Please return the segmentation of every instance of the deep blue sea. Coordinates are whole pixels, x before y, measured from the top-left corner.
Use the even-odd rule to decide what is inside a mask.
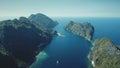
[[[90,43],[82,37],[75,35],[69,32],[64,30],[64,26],[68,24],[71,20],[75,22],[81,23],[85,22],[89,22],[94,26],[95,30],[94,37],[93,35],[93,40],[103,37],[107,37],[114,41],[116,45],[120,44],[120,18],[69,18],[65,17],[67,18],[52,18],[55,20],[59,22],[59,26],[58,24],[54,29],[58,31],[60,33],[65,35],[63,37],[59,36],[53,38],[52,42],[44,49],[44,51],[47,55],[48,57],[44,59],[44,61],[39,60],[40,57],[37,57],[37,59],[36,63],[35,63],[30,67],[33,68],[88,68],[88,59],[87,57],[90,50],[92,46],[91,43]]]

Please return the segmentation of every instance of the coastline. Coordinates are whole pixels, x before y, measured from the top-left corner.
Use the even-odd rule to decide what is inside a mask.
[[[66,37],[64,35],[58,32],[57,33],[56,32],[57,36]]]

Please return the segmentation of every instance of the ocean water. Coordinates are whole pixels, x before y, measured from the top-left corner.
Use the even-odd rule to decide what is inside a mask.
[[[89,53],[92,46],[91,43],[90,43],[82,37],[75,35],[69,32],[64,30],[64,26],[68,24],[71,20],[73,21],[82,23],[83,22],[89,22],[94,26],[95,30],[94,37],[93,35],[93,40],[104,37],[107,37],[113,40],[113,43],[114,41],[116,45],[120,44],[120,29],[119,31],[120,25],[120,18],[53,18],[53,19],[58,21],[59,22],[59,26],[58,24],[54,29],[58,31],[60,33],[64,35],[63,37],[59,36],[53,38],[52,42],[44,49],[45,54],[46,53],[48,57],[44,59],[44,61],[39,60],[40,57],[37,57],[37,63],[35,63],[30,67],[33,68],[88,68],[88,57],[87,59],[88,53]]]

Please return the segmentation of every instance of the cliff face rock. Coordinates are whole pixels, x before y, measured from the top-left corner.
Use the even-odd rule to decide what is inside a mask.
[[[58,23],[54,21],[47,16],[40,13],[36,14],[32,14],[28,19],[33,22],[40,24],[48,28],[52,28],[56,26]]]
[[[116,46],[115,45],[110,39],[106,38],[102,38],[97,40],[93,43],[94,45],[94,47],[93,47],[91,52],[89,54],[89,58],[94,68],[120,68],[120,48]]]
[[[49,43],[52,39],[52,37],[54,33],[54,30],[52,33],[52,30],[48,30],[48,29],[41,26],[40,28],[39,25],[37,25],[30,21],[26,18],[25,17],[21,17],[19,20],[15,19],[13,20],[9,20],[1,21],[0,24],[0,68],[25,68],[29,67],[29,65],[33,63],[35,59],[35,56]]]
[[[92,38],[94,32],[94,28],[91,24],[86,22],[87,23],[76,23],[72,21],[65,27],[65,30],[69,31],[73,33],[81,36],[86,38],[86,39],[90,41]]]

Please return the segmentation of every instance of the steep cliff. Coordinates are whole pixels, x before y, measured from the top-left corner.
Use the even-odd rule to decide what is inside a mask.
[[[91,24],[86,22],[87,23],[76,23],[72,21],[67,25],[66,24],[65,30],[69,31],[73,33],[83,37],[90,41],[92,40],[92,37],[94,32],[94,28]]]
[[[31,21],[44,26],[48,28],[54,28],[58,23],[54,21],[47,16],[43,14],[39,13],[35,14],[30,15],[28,19]]]
[[[34,23],[30,21],[26,18],[24,17],[20,17],[18,21],[18,19],[10,20],[1,21],[0,24],[0,68],[28,68],[30,64],[31,65],[34,62],[35,58],[36,55],[48,44],[49,44],[52,39],[54,32],[54,31],[48,29],[41,25],[41,26]]]

